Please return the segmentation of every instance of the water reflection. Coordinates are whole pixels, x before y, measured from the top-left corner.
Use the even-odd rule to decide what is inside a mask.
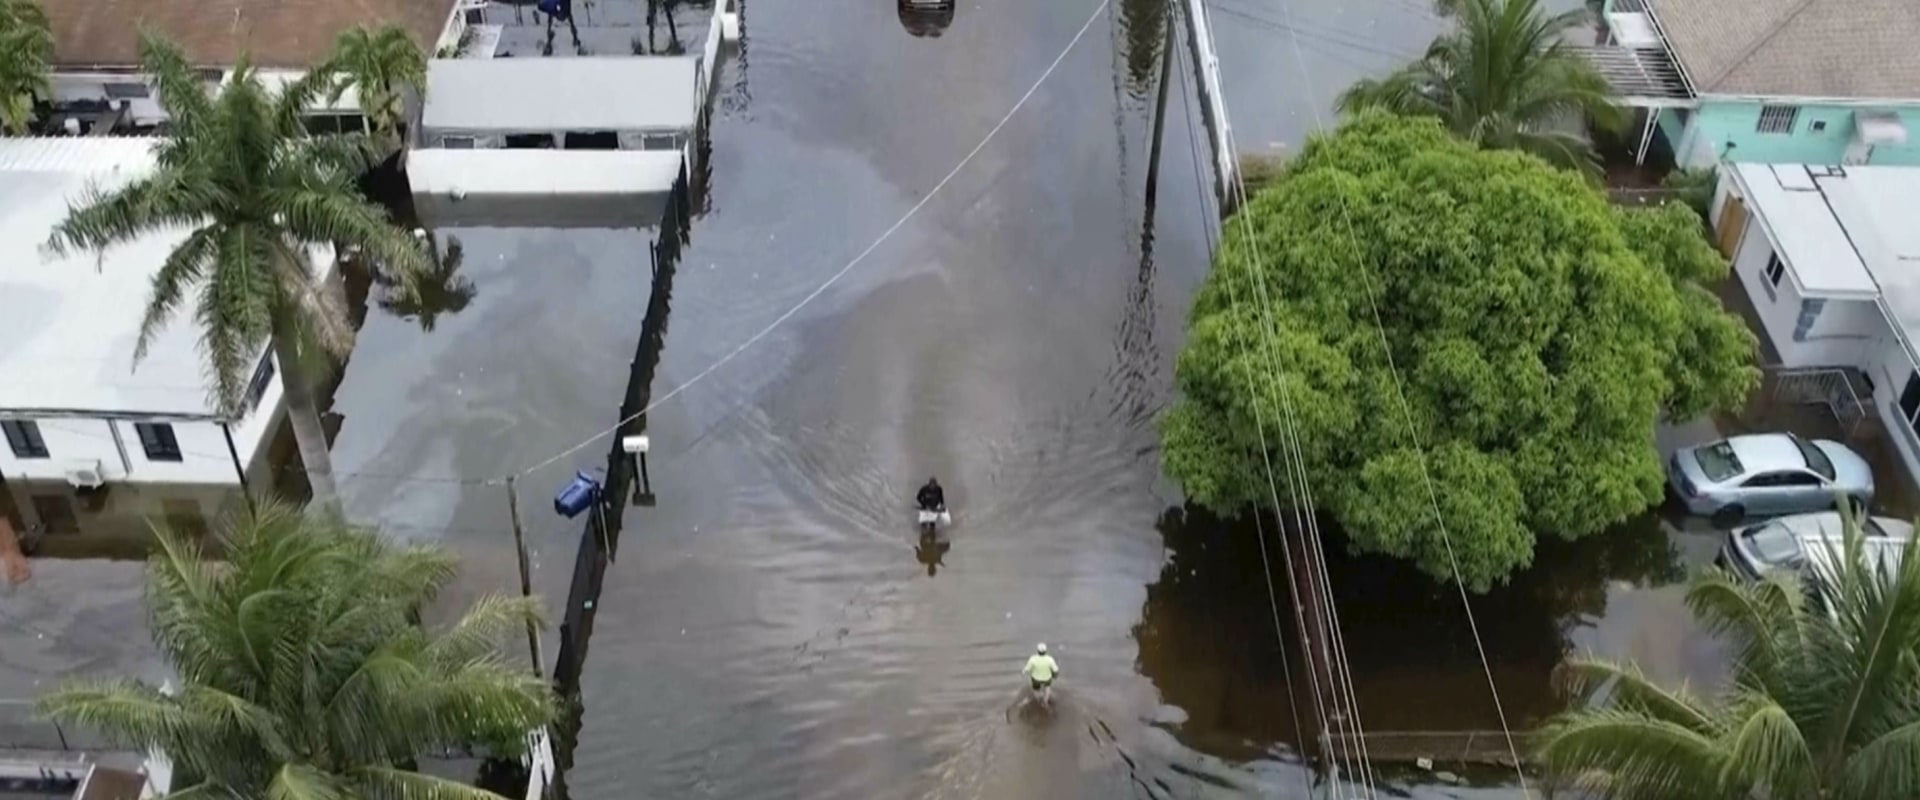
[[[1296,626],[1289,612],[1285,565],[1271,564],[1280,623],[1276,629],[1253,522],[1249,520],[1223,521],[1201,510],[1173,508],[1158,523],[1170,555],[1159,581],[1151,587],[1134,635],[1139,644],[1138,669],[1158,686],[1165,702],[1184,710],[1185,720],[1169,728],[1189,747],[1226,759],[1253,759],[1276,745],[1298,752],[1313,727],[1306,699],[1296,711],[1285,677],[1290,666],[1299,693],[1307,692]],[[1630,639],[1645,634],[1649,615],[1664,617],[1666,633],[1679,641],[1699,638],[1674,595],[1700,548],[1677,546],[1680,534],[1651,512],[1598,536],[1570,542],[1549,537],[1541,541],[1533,567],[1503,587],[1472,600],[1474,613],[1507,717],[1516,730],[1530,728],[1561,707],[1551,682],[1552,671],[1569,652],[1623,633]],[[1323,526],[1331,586],[1343,625],[1360,717],[1369,733],[1489,730],[1500,728],[1471,632],[1454,588],[1435,583],[1400,561],[1349,555],[1337,531]],[[1661,671],[1700,674],[1699,664],[1681,664]]]
[[[1159,70],[1159,61],[1164,43],[1171,4],[1163,0],[1121,0],[1116,18],[1122,33],[1122,54],[1125,64],[1124,74],[1129,93],[1137,99],[1144,99],[1157,84],[1156,77]]]
[[[379,307],[391,314],[417,323],[423,332],[432,332],[440,316],[455,314],[465,309],[472,301],[477,291],[472,281],[458,273],[465,256],[464,245],[457,236],[449,236],[445,247],[432,270],[422,279],[415,297],[404,297],[395,291],[395,280],[378,272],[374,277],[385,291],[378,301]]]

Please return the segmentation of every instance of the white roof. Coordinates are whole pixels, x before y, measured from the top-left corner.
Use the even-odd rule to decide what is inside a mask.
[[[610,150],[480,149],[467,150],[419,149],[408,152],[407,163],[408,180],[415,195],[526,196],[612,195],[654,194],[670,191],[680,173],[683,154],[680,150],[648,151]]]
[[[56,259],[40,251],[52,230],[91,183],[109,188],[133,180],[152,168],[151,139],[129,138],[0,139],[0,410],[70,410],[195,415],[211,413],[195,325],[189,308],[156,336],[144,362],[135,370],[132,355],[151,279],[173,247],[185,238],[185,232],[151,235],[96,255],[83,252]]]
[[[1863,286],[1878,295],[1884,309],[1907,338],[1910,349],[1920,338],[1920,168],[1883,166],[1811,167],[1804,165],[1771,165],[1743,164],[1736,167],[1749,194],[1748,203],[1760,215],[1794,271],[1809,291],[1854,291]]]
[[[691,56],[475,59],[436,59],[429,62],[422,126],[435,129],[494,131],[594,131],[689,130],[696,124],[698,59]]]
[[[1746,204],[1765,223],[1765,228],[1804,293],[1815,296],[1848,295],[1871,297],[1879,290],[1863,261],[1848,241],[1848,233],[1830,210],[1825,196],[1804,165],[1746,164],[1734,164],[1746,193]]]

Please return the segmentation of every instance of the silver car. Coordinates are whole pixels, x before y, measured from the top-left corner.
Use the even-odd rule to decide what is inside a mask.
[[[1773,572],[1817,572],[1829,560],[1828,545],[1836,552],[1844,550],[1844,527],[1840,513],[1829,511],[1781,517],[1730,531],[1719,556],[1720,563],[1733,573],[1752,580]],[[1896,564],[1898,555],[1912,538],[1914,529],[1911,524],[1884,517],[1863,517],[1860,521],[1866,554],[1873,561]]]
[[[1668,461],[1669,485],[1690,513],[1735,518],[1749,514],[1768,515],[1831,509],[1843,498],[1862,509],[1870,505],[1875,490],[1868,462],[1844,445],[1828,440],[1807,440],[1788,432],[1736,436],[1705,445],[1677,450]]]

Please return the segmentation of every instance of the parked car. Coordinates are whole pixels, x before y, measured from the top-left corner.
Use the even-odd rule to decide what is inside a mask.
[[[1669,485],[1690,513],[1732,518],[1753,514],[1762,515],[1785,514],[1834,508],[1843,498],[1862,510],[1872,503],[1874,488],[1870,467],[1862,457],[1840,443],[1826,440],[1808,440],[1787,432],[1735,436],[1705,445],[1677,450],[1668,461]]]
[[[1828,546],[1835,552],[1842,552],[1844,547],[1844,529],[1841,515],[1834,510],[1781,517],[1731,530],[1717,560],[1723,567],[1752,581],[1774,572],[1790,571],[1816,578],[1819,572],[1831,569]],[[1869,559],[1891,565],[1913,536],[1914,526],[1888,517],[1863,517],[1860,522],[1865,546]]]

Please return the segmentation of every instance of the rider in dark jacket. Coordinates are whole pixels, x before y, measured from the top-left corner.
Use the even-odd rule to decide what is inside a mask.
[[[918,490],[916,498],[920,509],[932,511],[944,510],[945,506],[944,491],[936,479],[929,477],[929,481]]]

